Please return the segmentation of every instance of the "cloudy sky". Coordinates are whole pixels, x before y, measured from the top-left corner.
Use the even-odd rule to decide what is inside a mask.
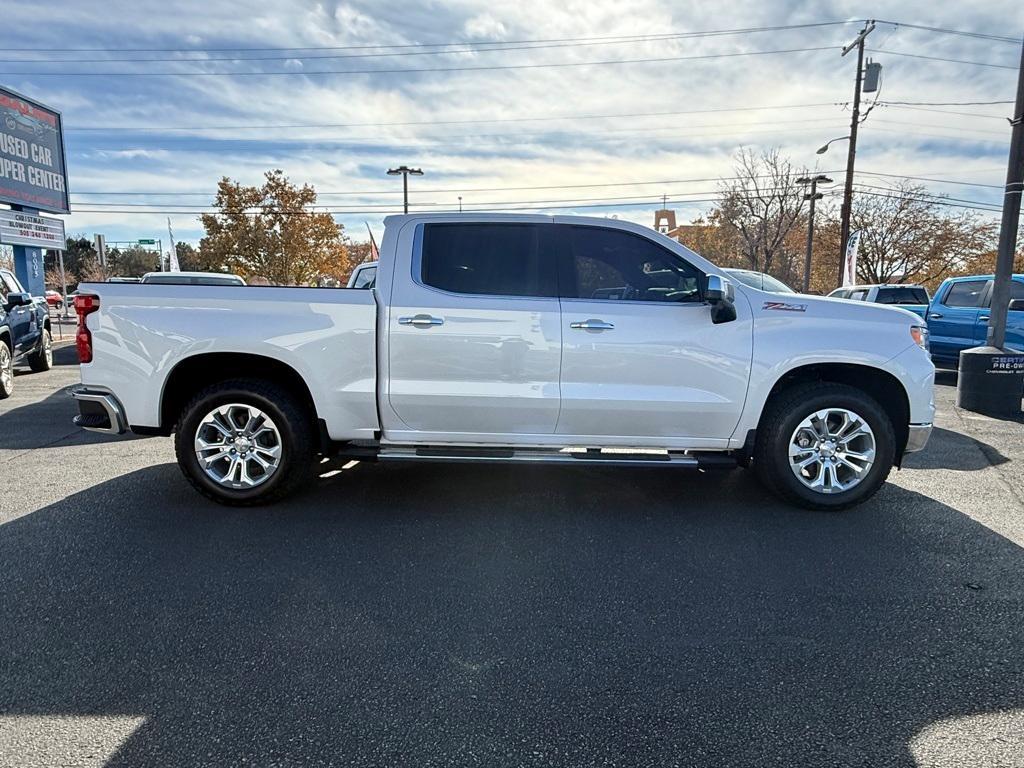
[[[1011,104],[1013,96],[1021,46],[1010,38],[1024,33],[1024,8],[1018,0],[865,3],[744,0],[729,3],[596,0],[480,2],[226,2],[222,0],[135,0],[128,2],[50,1],[42,13],[37,2],[6,0],[0,30],[0,83],[63,111],[73,212],[66,222],[69,234],[103,232],[112,240],[165,236],[168,213],[178,239],[199,240],[197,212],[208,206],[221,175],[256,184],[265,170],[279,167],[297,182],[311,182],[355,239],[365,239],[365,221],[379,234],[383,215],[401,209],[400,180],[384,175],[389,165],[421,166],[427,175],[412,181],[411,205],[420,210],[470,209],[532,210],[618,216],[648,222],[664,194],[687,220],[706,210],[738,147],[779,147],[797,163],[841,175],[847,146],[838,141],[825,156],[814,152],[825,140],[847,135],[855,61],[839,52],[856,35],[865,16],[885,17],[869,37],[869,56],[884,65],[879,103],[862,126],[856,177],[861,189],[879,191],[902,175],[934,179],[922,183],[960,204],[993,209],[1005,171]],[[907,25],[965,30],[979,36],[953,35]]]

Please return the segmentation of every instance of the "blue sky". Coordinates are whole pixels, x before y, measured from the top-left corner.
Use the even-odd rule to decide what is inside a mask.
[[[857,34],[857,23],[733,35],[652,40],[651,35],[852,20],[874,15],[899,22],[1014,36],[1024,32],[1024,9],[1017,0],[964,3],[734,2],[727,4],[601,0],[550,2],[314,2],[234,3],[217,1],[50,2],[42,15],[38,3],[7,0],[0,35],[0,83],[63,110],[73,213],[67,220],[68,233],[105,233],[110,240],[165,236],[168,212],[177,238],[195,241],[203,234],[195,212],[209,205],[221,175],[256,184],[266,169],[281,168],[295,181],[315,184],[324,206],[335,211],[355,239],[365,239],[365,221],[379,233],[383,214],[400,209],[400,180],[384,175],[390,165],[422,166],[427,176],[412,180],[412,205],[422,210],[465,208],[528,209],[616,216],[649,222],[662,194],[677,202],[683,221],[704,213],[737,148],[778,146],[797,163],[840,174],[845,166],[845,143],[839,142],[823,157],[813,151],[827,139],[847,134],[854,62],[838,49]],[[858,171],[936,177],[965,184],[927,182],[931,190],[991,204],[1000,200],[999,186],[1005,173],[1010,105],[933,106],[878,106],[862,126]],[[1012,99],[1020,50],[1017,45],[880,23],[869,39],[870,56],[883,64],[882,101],[979,102]],[[534,50],[378,48],[458,42]],[[368,70],[480,68],[518,66],[503,70],[364,73]],[[1000,65],[987,67],[897,55],[912,54]],[[825,50],[735,56],[731,54],[821,47]],[[588,62],[654,58],[670,61],[578,65]],[[893,179],[863,175],[858,182],[884,185]],[[631,42],[606,42],[621,36],[648,36]]]

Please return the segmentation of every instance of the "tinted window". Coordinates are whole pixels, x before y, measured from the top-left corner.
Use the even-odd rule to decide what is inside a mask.
[[[903,287],[879,288],[876,299],[876,303],[891,304],[919,305],[928,303],[928,295],[924,288],[908,286]]]
[[[571,259],[564,280],[563,295],[570,298],[667,302],[695,302],[701,300],[700,287],[701,274],[694,268],[665,249],[641,236],[623,231],[586,226],[575,226],[570,228],[572,235]]]
[[[980,306],[980,300],[987,281],[983,280],[972,280],[953,283],[947,292],[943,302],[946,306],[957,307],[976,307]]]
[[[427,224],[423,229],[421,280],[424,284],[455,293],[518,296],[557,296],[555,261],[541,245],[541,226],[526,224]]]
[[[1010,293],[1010,300],[1024,300],[1024,282],[1015,280],[1011,282]]]
[[[359,271],[353,284],[353,288],[362,289],[374,288],[377,266],[364,268]]]

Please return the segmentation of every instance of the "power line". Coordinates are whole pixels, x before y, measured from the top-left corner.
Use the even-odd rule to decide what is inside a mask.
[[[1016,71],[1019,67],[1015,65],[1006,65],[993,63],[941,57],[875,48],[871,52],[890,55],[942,62],[962,64],[994,68],[1008,69]]]
[[[736,112],[810,108],[826,106],[837,106],[838,102],[819,102],[815,103],[733,107],[705,109],[650,112],[571,115],[534,117],[480,118],[475,119],[380,122],[242,125],[198,126],[174,126],[170,127],[148,126],[133,127],[115,126],[69,126],[64,129],[68,132],[103,131],[120,132],[234,131],[241,130],[308,129],[371,127],[405,127],[439,125],[469,125],[474,124],[605,119],[638,118]]]
[[[302,76],[344,74],[389,74],[436,73],[560,68],[647,63],[663,63],[683,61],[721,59],[727,58],[836,50],[837,46],[819,46],[813,47],[694,55],[688,56],[643,58],[578,62],[566,62],[479,66],[475,67],[398,68],[394,69],[338,70],[278,70],[263,72],[197,72],[193,71],[179,72],[172,71],[158,72],[42,72],[30,71],[0,72],[2,76],[65,77],[223,77]]]
[[[1006,36],[960,30],[895,21],[888,20],[876,19],[877,23],[892,25],[899,27],[974,38],[1000,42],[1010,43],[1016,45],[1021,42],[1019,37]]]
[[[7,64],[117,63],[190,63],[301,60],[330,60],[445,55],[468,53],[482,53],[631,44],[673,41],[703,37],[734,35],[819,27],[843,22],[738,29],[699,33],[670,33],[650,35],[636,35],[595,39],[582,39],[565,41],[514,43],[476,42],[452,43],[438,50],[408,50],[377,53],[343,54],[298,54],[292,53],[270,56],[237,56],[184,58],[178,57],[131,57],[24,59],[0,59],[0,63]],[[201,49],[192,49],[181,53],[206,53]],[[463,46],[457,50],[453,46]]]
[[[798,24],[682,32],[675,32],[629,35],[620,35],[492,41],[453,41],[437,43],[374,44],[368,45],[288,47],[152,48],[116,48],[115,52],[137,53],[142,52],[164,53],[173,52],[183,53],[297,51],[334,51],[357,50],[402,49],[429,47],[475,46],[596,41],[610,41],[633,38],[700,37],[779,31],[861,23],[861,19]],[[55,48],[23,47],[0,47],[0,51],[17,52],[110,52],[110,48],[67,47]]]
[[[972,101],[950,102],[934,102],[912,101],[900,101],[884,100],[878,103],[885,105],[916,106],[969,106],[992,105],[1005,105],[1015,103],[1011,100],[991,101]]]

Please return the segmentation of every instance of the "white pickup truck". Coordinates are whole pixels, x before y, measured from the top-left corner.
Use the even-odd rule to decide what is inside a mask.
[[[766,292],[730,282],[723,271],[678,243],[641,226],[618,220],[527,215],[400,215],[388,218],[373,289],[217,286],[84,284],[76,301],[82,386],[75,390],[81,427],[106,433],[174,434],[179,466],[196,490],[219,502],[242,505],[271,501],[300,485],[322,456],[347,456],[370,460],[556,462],[574,465],[752,466],[768,489],[787,500],[819,510],[845,508],[871,497],[906,453],[923,449],[932,427],[934,371],[921,318],[907,311],[858,302]]]

